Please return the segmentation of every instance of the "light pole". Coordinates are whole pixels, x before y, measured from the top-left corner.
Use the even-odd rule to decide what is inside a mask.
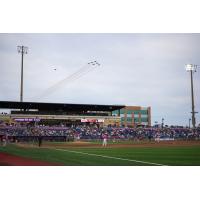
[[[190,128],[191,117],[189,120],[189,130]]]
[[[20,95],[20,102],[23,102],[23,60],[24,54],[27,54],[28,52],[28,47],[22,46],[17,46],[17,50],[19,54],[20,52],[21,56],[21,80]]]
[[[186,71],[190,71],[191,83],[191,92],[192,108],[192,113],[191,111],[192,115],[192,125],[194,129],[196,125],[196,123],[195,114],[198,112],[195,112],[194,97],[193,81],[193,73],[196,72],[197,66],[198,65],[188,64],[186,66]]]
[[[162,118],[162,130],[164,126],[164,118]]]

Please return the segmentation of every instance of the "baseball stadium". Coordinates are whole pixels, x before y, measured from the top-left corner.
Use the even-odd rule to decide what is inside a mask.
[[[196,126],[194,99],[192,76],[198,65],[187,64],[186,69],[191,74],[192,114],[192,127],[188,126],[170,126],[164,125],[164,117],[161,124],[152,125],[152,106],[122,105],[85,104],[65,103],[51,103],[37,101],[35,98],[28,98],[32,101],[24,101],[23,98],[23,61],[24,55],[28,53],[28,47],[24,46],[18,46],[17,49],[21,57],[20,101],[0,101],[0,110],[9,110],[9,113],[3,111],[0,115],[0,165],[11,166],[63,166],[139,166],[200,166],[200,126]],[[66,85],[99,67],[100,65],[96,60],[88,63],[72,74],[60,79],[49,87],[48,81],[45,83],[48,88],[41,93],[37,98],[43,98],[55,91],[61,86]],[[55,80],[57,68],[53,67],[52,75],[49,75],[49,79]],[[136,97],[127,97],[122,99],[118,102],[129,102]],[[92,102],[96,102],[101,98],[105,98],[101,90],[101,94]],[[120,98],[116,89],[115,97],[108,102],[114,102],[116,98]],[[94,89],[86,96],[89,98],[93,95]],[[38,81],[31,81],[33,89]],[[112,86],[108,94],[112,97]],[[33,94],[31,87],[29,90],[29,96]],[[42,74],[42,72],[34,76],[36,78]],[[81,92],[80,97],[82,103],[83,97]],[[113,87],[117,88],[116,83],[116,79]],[[62,75],[62,67],[61,70],[58,75]],[[110,80],[110,75],[105,71],[108,75],[108,80]],[[101,85],[101,80],[96,86]],[[110,82],[104,86],[105,89]],[[72,102],[78,101],[75,98]],[[144,81],[141,77],[139,81]],[[85,98],[84,101],[90,101],[89,100]],[[36,88],[37,93],[40,91]],[[144,89],[145,96],[146,98],[146,92]],[[64,100],[66,95],[63,94]],[[63,72],[64,77],[66,72]],[[148,99],[147,103],[151,102]]]
[[[11,166],[110,166],[191,166],[200,165],[200,128],[170,127],[163,126],[159,127],[155,127],[151,126],[151,107],[116,105],[71,104],[57,103],[21,102],[0,101],[0,109],[11,109],[10,114],[5,113],[1,113],[0,118],[0,138],[1,142],[0,149],[0,165]]]

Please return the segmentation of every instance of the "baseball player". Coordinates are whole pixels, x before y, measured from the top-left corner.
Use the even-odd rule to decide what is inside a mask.
[[[42,138],[43,140],[41,133],[40,133],[38,137],[38,146],[40,147],[42,144]]]
[[[102,138],[103,136],[103,141],[102,146],[105,147],[107,146],[107,136],[108,135],[104,134],[103,134]]]
[[[8,139],[8,135],[6,133],[3,137],[3,146],[6,146],[7,144]]]
[[[159,144],[160,140],[160,135],[159,131],[156,135],[156,140]]]

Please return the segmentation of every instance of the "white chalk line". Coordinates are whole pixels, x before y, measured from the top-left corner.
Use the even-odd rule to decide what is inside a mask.
[[[154,165],[159,166],[168,166],[166,165],[160,164],[158,163],[143,161],[131,159],[120,158],[118,157],[108,156],[96,154],[89,153],[77,151],[68,150],[64,149],[57,149],[57,148],[54,150],[60,151],[64,151],[73,153],[86,155],[99,157],[113,159],[127,161],[139,163]]]

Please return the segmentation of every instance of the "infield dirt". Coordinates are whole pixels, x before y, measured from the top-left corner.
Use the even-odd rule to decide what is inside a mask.
[[[159,147],[183,147],[196,146],[200,146],[200,141],[172,141],[148,142],[142,142],[124,143],[113,143],[109,144],[105,147],[102,147],[102,144],[98,143],[94,143],[82,141],[78,141],[76,142],[72,142],[54,143],[45,143],[41,146],[43,147],[50,148],[54,147],[55,148],[132,148],[136,147],[135,148],[141,147],[142,148],[149,147],[154,148]],[[21,143],[16,144],[21,147],[39,147],[36,145]]]

